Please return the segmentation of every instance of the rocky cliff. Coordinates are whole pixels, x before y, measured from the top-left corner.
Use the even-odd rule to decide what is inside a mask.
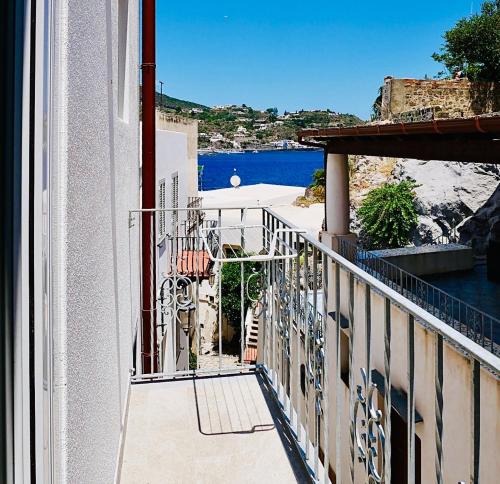
[[[489,240],[500,243],[500,184],[496,189],[484,204],[476,211],[474,215],[468,218],[459,229],[460,233],[460,242],[470,244],[476,253],[483,254],[486,252]]]
[[[419,185],[416,189],[419,223],[414,235],[414,243],[418,245],[431,242],[442,236],[448,237],[455,232],[460,235],[460,241],[472,245],[478,254],[483,254],[490,236],[500,241],[500,167],[492,164],[479,164],[438,161],[434,160],[426,161],[407,159],[393,159],[361,156],[353,159],[351,187],[353,230],[357,230],[359,225],[356,219],[355,211],[368,191],[386,182],[412,179]]]

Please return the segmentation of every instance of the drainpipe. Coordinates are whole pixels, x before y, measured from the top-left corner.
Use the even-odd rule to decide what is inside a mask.
[[[156,72],[155,57],[155,0],[142,0],[142,152],[142,209],[155,209],[156,201],[156,173],[155,146],[156,142],[155,93],[155,76]],[[142,367],[144,373],[158,372],[157,334],[155,308],[156,304],[156,275],[155,212],[142,212],[142,271]]]

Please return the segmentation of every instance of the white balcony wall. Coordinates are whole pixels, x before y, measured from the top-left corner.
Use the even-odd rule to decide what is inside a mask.
[[[139,107],[138,84],[139,60],[139,0],[85,0],[54,0],[51,45],[52,54],[51,147],[50,174],[51,196],[50,218],[51,240],[51,275],[54,379],[53,398],[53,421],[55,482],[113,483],[128,391],[131,362],[131,321],[136,322],[140,314],[138,280],[129,281],[128,209],[139,207]],[[132,240],[131,252],[132,260],[138,260],[137,240]]]

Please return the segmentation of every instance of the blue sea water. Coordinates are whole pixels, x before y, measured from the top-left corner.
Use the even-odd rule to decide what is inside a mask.
[[[203,165],[202,190],[210,190],[230,187],[230,178],[233,174],[235,168],[243,186],[261,183],[305,187],[311,184],[313,171],[323,167],[323,151],[311,150],[278,150],[274,151],[235,153],[219,153],[207,155],[199,155],[198,164]]]

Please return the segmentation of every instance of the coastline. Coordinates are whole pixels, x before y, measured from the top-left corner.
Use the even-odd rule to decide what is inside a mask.
[[[321,151],[323,148],[318,148],[305,146],[301,148],[289,148],[273,147],[261,146],[263,147],[258,147],[241,150],[229,149],[211,149],[213,148],[199,149],[197,151],[199,156],[203,156],[215,154],[240,154],[249,153],[272,152],[274,151],[279,152],[310,151]]]

